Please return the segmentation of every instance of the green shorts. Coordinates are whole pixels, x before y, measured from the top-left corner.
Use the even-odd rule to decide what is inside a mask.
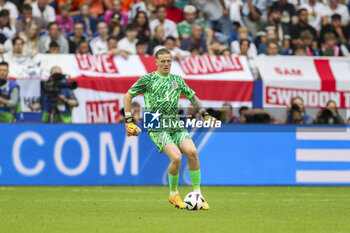
[[[159,152],[163,152],[163,148],[166,144],[171,143],[175,143],[178,147],[183,140],[187,139],[191,139],[191,137],[186,129],[181,131],[173,131],[175,132],[167,131],[153,131],[149,132],[149,134],[152,140],[156,145],[158,148]]]

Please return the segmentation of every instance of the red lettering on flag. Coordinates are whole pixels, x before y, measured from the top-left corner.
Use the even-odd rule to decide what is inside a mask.
[[[86,104],[86,118],[88,123],[116,123],[118,119],[120,114],[119,109],[119,104],[118,100],[111,100],[109,101],[87,101]]]
[[[239,57],[235,56],[188,56],[183,59],[179,60],[180,67],[186,75],[192,75],[211,74],[227,72],[238,71],[243,71],[243,68],[239,59]]]
[[[80,54],[76,55],[75,56],[80,70],[101,73],[119,73],[119,72],[114,62],[114,58],[113,56],[103,55],[78,55]]]
[[[277,74],[280,75],[298,76],[302,76],[302,73],[300,69],[296,69],[290,68],[292,69],[285,68],[275,67],[274,69]]]
[[[350,109],[350,92],[338,91],[325,91],[321,90],[299,89],[289,88],[273,87],[265,86],[266,103],[269,104],[283,106],[290,104],[292,97],[300,96],[304,101],[305,107],[318,108],[324,108],[328,101],[331,100],[335,101],[337,106],[340,108]]]

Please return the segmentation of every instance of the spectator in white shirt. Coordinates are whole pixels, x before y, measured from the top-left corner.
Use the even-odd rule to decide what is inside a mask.
[[[126,37],[125,37],[118,42],[118,48],[120,48],[120,50],[124,51],[129,54],[136,54],[136,44],[138,41],[137,37],[136,39],[138,33],[136,25],[130,24],[126,27]]]
[[[152,20],[150,24],[151,34],[154,35],[155,31],[155,27],[161,24],[163,25],[165,32],[165,37],[171,36],[175,38],[178,46],[180,43],[177,27],[177,25],[172,21],[168,19],[166,19],[167,13],[166,6],[164,5],[158,5],[156,8],[156,19]]]
[[[322,22],[327,22],[327,16],[325,11],[326,9],[324,5],[316,0],[309,0],[308,3],[306,3],[300,6],[299,9],[306,9],[308,13],[308,24],[316,29],[316,31],[320,32]]]
[[[33,16],[39,17],[47,22],[55,22],[56,18],[55,10],[54,9],[52,6],[48,5],[48,0],[38,0],[36,3],[32,4],[33,12]]]
[[[41,53],[45,53],[49,50],[50,44],[50,43],[54,41],[55,42],[59,45],[60,49],[59,48],[60,53],[65,54],[69,52],[69,47],[67,39],[62,35],[60,34],[59,27],[58,23],[54,22],[50,22],[48,26],[48,34],[44,35],[40,37],[39,48],[39,52]]]
[[[16,33],[16,30],[14,25],[11,25],[9,15],[9,11],[6,9],[4,9],[0,11],[0,32],[6,36],[7,38],[12,39]]]
[[[107,51],[108,51],[107,38],[108,40],[108,25],[104,21],[100,21],[97,25],[97,30],[98,36],[91,40],[90,43],[90,47],[93,54],[102,54]]]
[[[338,1],[336,0],[329,0],[329,4],[326,6],[325,13],[328,17],[328,22],[330,22],[333,14],[338,14],[341,16],[342,22],[342,26],[344,26],[348,25],[349,21],[349,11],[347,7],[343,4],[338,3]],[[327,22],[322,23],[325,25]]]
[[[6,9],[8,10],[10,14],[11,24],[14,25],[16,24],[16,20],[17,20],[19,14],[18,11],[17,6],[13,3],[7,0],[0,0],[0,10]]]

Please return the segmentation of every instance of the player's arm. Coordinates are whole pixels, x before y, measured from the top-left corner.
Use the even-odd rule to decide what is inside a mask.
[[[209,114],[202,103],[196,95],[192,95],[194,96],[190,99],[190,101],[195,110],[201,114],[203,118],[207,121],[209,121],[207,120],[214,121],[215,124],[216,119],[213,117],[209,115]]]
[[[127,136],[138,136],[139,132],[141,132],[141,129],[133,123],[133,120],[131,112],[132,106],[132,99],[135,97],[128,91],[124,96],[123,102],[124,104],[125,120],[125,124],[126,128]]]

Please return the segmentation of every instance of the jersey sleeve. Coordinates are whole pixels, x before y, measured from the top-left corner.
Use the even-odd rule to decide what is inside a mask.
[[[134,96],[136,96],[147,91],[148,83],[149,85],[149,80],[150,80],[148,75],[144,75],[135,82],[131,87],[128,92],[132,94]]]
[[[181,82],[181,92],[187,99],[191,99],[195,94],[195,91],[193,91],[181,77],[179,77],[181,81],[180,84]]]

